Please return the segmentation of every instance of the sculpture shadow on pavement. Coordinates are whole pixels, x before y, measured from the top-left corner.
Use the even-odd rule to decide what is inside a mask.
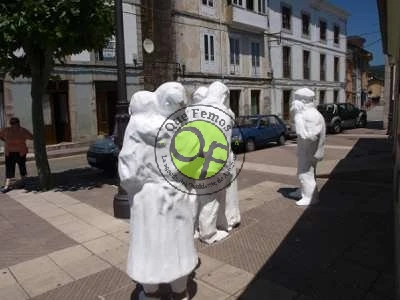
[[[301,197],[302,196],[293,196],[294,193],[298,191],[299,188],[294,188],[282,187],[284,188],[279,188],[277,192],[281,194],[284,197],[290,199],[298,201]]]
[[[261,208],[256,208],[250,215],[259,216],[260,227],[259,238],[264,238],[269,244],[278,241],[278,245],[269,255],[261,253],[266,259],[265,263],[259,268],[254,278],[237,299],[394,299],[394,259],[392,189],[392,180],[393,170],[390,144],[386,139],[360,138],[345,158],[341,160],[328,176],[316,176],[320,186],[326,180],[320,191],[320,202],[315,205],[302,208],[296,207],[292,201],[285,198],[294,189],[283,187],[278,190],[284,197],[272,201]],[[272,210],[274,206],[279,208],[278,215]],[[245,257],[241,264],[246,267]]]
[[[194,280],[195,276],[196,276],[195,271],[193,273],[189,275],[188,279],[188,283],[187,290],[189,295],[189,299],[192,299],[197,293],[197,284]],[[167,284],[160,284],[159,288],[160,300],[171,300],[170,294],[171,292],[170,286]],[[132,292],[131,295],[130,300],[140,300],[139,296],[141,291],[143,290],[143,288],[140,284],[136,284],[135,288]]]

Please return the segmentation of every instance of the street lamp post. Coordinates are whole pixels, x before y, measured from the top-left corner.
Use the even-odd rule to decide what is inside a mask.
[[[125,129],[128,123],[129,119],[127,96],[126,83],[125,58],[124,28],[123,23],[123,7],[122,0],[115,0],[115,10],[116,32],[116,47],[117,77],[117,90],[118,98],[116,108],[115,125],[116,131],[116,143],[120,150],[122,147]],[[130,218],[130,212],[128,194],[118,185],[118,192],[114,197],[113,204],[115,218]]]

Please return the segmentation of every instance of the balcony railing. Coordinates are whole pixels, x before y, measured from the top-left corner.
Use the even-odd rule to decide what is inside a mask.
[[[268,20],[266,15],[258,13],[255,11],[249,10],[242,7],[232,4],[228,6],[228,22],[230,26],[236,27],[240,29],[249,30],[257,32],[262,32],[267,30],[268,24]]]
[[[240,74],[240,66],[236,64],[230,64],[230,73],[231,75]]]

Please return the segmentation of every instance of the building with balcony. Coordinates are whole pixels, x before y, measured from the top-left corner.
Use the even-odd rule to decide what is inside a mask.
[[[366,40],[364,38],[357,36],[352,36],[347,38],[346,72],[346,100],[360,107],[364,107],[366,103],[368,96],[368,83],[369,61],[373,59],[372,53],[362,48]]]
[[[147,37],[153,40],[155,48],[153,53],[143,53],[144,65],[144,76],[145,86],[150,90],[155,88],[164,81],[177,80],[183,83],[190,95],[199,85],[207,85],[216,80],[220,80],[230,88],[230,106],[236,115],[244,115],[271,112],[270,87],[270,63],[269,59],[266,34],[268,26],[266,0],[234,0],[228,1],[206,0],[164,1],[144,0],[142,10],[143,21],[142,26],[143,37]]]
[[[110,134],[113,129],[117,98],[117,74],[115,44],[115,39],[111,38],[108,43],[103,49],[96,51],[85,51],[77,55],[66,57],[66,65],[57,64],[52,75],[54,79],[49,82],[43,105],[46,141],[47,144],[56,144],[64,142],[86,142],[94,139],[99,135]],[[138,63],[141,59],[141,40],[139,0],[124,0],[123,8],[124,12],[125,47],[128,101],[133,93],[138,90],[143,89],[142,68]],[[30,78],[22,78],[12,79],[6,74],[0,74],[0,125],[4,126],[11,116],[19,117],[23,126],[32,129],[31,112]]]
[[[270,0],[268,9],[269,23],[269,39],[270,57],[272,69],[272,79],[271,110],[285,120],[289,120],[290,116],[289,112],[291,98],[294,90],[303,87],[308,87],[315,91],[317,103],[341,102],[345,101],[345,90],[344,92],[346,61],[346,28],[348,13],[324,0]]]

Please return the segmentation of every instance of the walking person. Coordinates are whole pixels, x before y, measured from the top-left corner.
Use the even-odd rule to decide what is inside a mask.
[[[18,118],[12,117],[9,122],[10,126],[0,130],[0,139],[4,141],[5,145],[5,157],[6,175],[5,184],[1,191],[1,192],[6,193],[11,190],[10,183],[11,183],[11,179],[15,177],[15,164],[18,164],[21,178],[23,181],[27,174],[26,165],[26,156],[28,152],[28,149],[26,144],[26,140],[33,139],[33,135],[26,129],[20,126],[20,122]]]

